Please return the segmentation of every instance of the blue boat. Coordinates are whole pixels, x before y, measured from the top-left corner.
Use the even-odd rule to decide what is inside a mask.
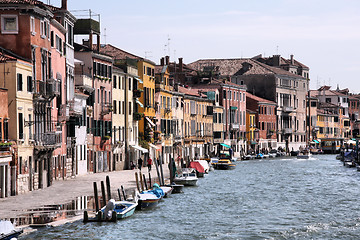
[[[115,211],[117,219],[122,219],[130,216],[133,215],[134,212],[138,204],[138,203],[126,201],[114,201],[114,209],[111,211]],[[106,206],[105,206],[100,210],[104,213],[106,209]]]
[[[161,189],[159,190],[151,190],[140,192],[142,193],[137,192],[136,194],[136,198],[135,200],[138,204],[136,208],[138,210],[149,209],[154,207],[158,205],[159,202],[162,198],[164,194],[162,190]],[[161,193],[162,191],[162,195]]]

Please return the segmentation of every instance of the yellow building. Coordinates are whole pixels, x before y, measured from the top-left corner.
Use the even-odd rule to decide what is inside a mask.
[[[248,110],[246,112],[246,137],[248,148],[248,152],[251,151],[255,151],[258,149],[256,149],[257,147],[258,133],[256,125],[256,112],[255,112]]]
[[[34,131],[34,127],[33,123],[34,119],[33,114],[33,88],[34,84],[32,70],[32,64],[29,62],[21,60],[11,56],[3,55],[2,58],[0,54],[0,87],[8,89],[8,104],[9,108],[8,133],[9,134],[8,139],[17,142],[17,158],[18,166],[17,187],[16,192],[19,194],[37,189],[36,180],[38,178],[36,164],[33,159],[33,152],[34,148],[32,144],[34,140],[33,135]]]
[[[211,100],[207,99],[206,95],[201,93],[196,89],[186,88],[179,86],[179,92],[184,94],[183,103],[184,101],[184,156],[189,158],[185,160],[190,160],[196,158],[202,158],[206,156],[206,155],[210,155],[210,151],[212,151],[213,137],[213,104]]]
[[[173,96],[172,92],[173,88],[170,84],[170,75],[168,66],[160,66],[155,67],[156,85],[155,91],[158,96],[159,101],[156,107],[157,113],[157,119],[160,124],[160,128],[162,135],[162,139],[161,146],[156,147],[161,149],[161,153],[162,157],[166,163],[168,163],[173,153],[174,127],[174,123],[172,117],[173,100]]]
[[[144,107],[139,109],[139,112],[144,114],[145,117],[139,121],[139,134],[143,134],[147,138],[148,142],[151,142],[147,136],[149,134],[151,135],[153,131],[151,128],[154,126],[150,123],[148,124],[149,120],[153,121],[155,117],[155,63],[149,60],[140,58],[138,60],[138,74],[141,80],[142,84],[143,91],[139,100],[140,100]],[[150,129],[148,127],[149,125],[152,126]]]

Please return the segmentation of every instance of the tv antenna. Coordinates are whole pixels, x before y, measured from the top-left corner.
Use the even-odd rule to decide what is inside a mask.
[[[106,39],[107,35],[106,32],[106,28],[104,28],[104,36],[103,34],[105,43],[106,46]]]

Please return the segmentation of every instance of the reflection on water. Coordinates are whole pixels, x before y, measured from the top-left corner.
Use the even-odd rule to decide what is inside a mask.
[[[360,186],[360,173],[353,169],[343,167],[341,162],[330,155],[320,155],[312,160],[298,160],[294,158],[267,160],[255,160],[237,163],[236,169],[231,171],[214,171],[198,181],[198,187],[184,189],[184,193],[173,195],[159,204],[153,211],[138,211],[130,218],[114,223],[88,223],[76,222],[59,227],[46,229],[24,237],[23,239],[170,239],[174,240],[191,239],[358,239],[360,232],[360,225],[358,197]]]
[[[94,197],[90,196],[81,196],[70,202],[65,204],[49,205],[45,205],[41,207],[32,209],[28,209],[23,212],[25,213],[20,214],[19,217],[9,219],[17,225],[39,225],[48,223],[60,220],[79,215],[82,215],[85,209],[94,209],[95,204]]]

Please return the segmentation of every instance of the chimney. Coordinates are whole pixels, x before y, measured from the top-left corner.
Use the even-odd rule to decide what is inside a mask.
[[[183,58],[179,58],[179,72],[182,73],[183,71]]]
[[[294,55],[291,54],[290,57],[291,65],[294,65]]]
[[[281,59],[280,55],[273,55],[273,66],[278,66],[276,67],[280,66],[280,57]]]
[[[169,65],[169,56],[165,56],[165,65]]]
[[[164,62],[165,60],[163,56],[160,60],[160,65],[163,66],[164,66]]]
[[[66,10],[67,10],[67,0],[62,0],[61,9]]]

